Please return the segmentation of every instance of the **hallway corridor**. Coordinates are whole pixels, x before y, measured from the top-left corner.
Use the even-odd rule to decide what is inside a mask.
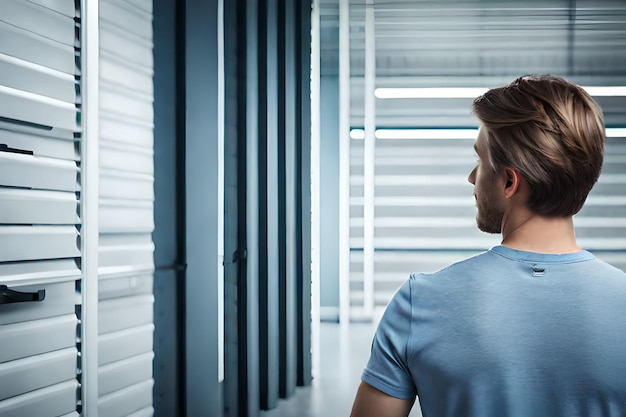
[[[297,388],[296,394],[287,400],[281,400],[275,409],[260,413],[264,417],[345,417],[349,416],[356,391],[360,382],[360,376],[363,368],[368,360],[371,341],[376,327],[369,323],[351,323],[346,331],[342,333],[340,324],[330,323],[321,323],[320,376],[313,379],[312,387]],[[421,417],[417,401],[409,417]]]

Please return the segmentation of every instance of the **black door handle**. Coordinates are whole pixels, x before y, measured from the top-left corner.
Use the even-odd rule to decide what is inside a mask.
[[[21,302],[42,301],[45,299],[45,289],[39,290],[35,292],[21,292],[9,289],[6,285],[0,285],[0,304],[8,304]]]

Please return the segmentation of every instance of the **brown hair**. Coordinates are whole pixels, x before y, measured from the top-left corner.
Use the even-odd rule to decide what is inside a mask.
[[[473,111],[485,130],[489,161],[494,170],[499,171],[504,167],[511,167],[519,171],[527,181],[531,190],[527,205],[534,213],[552,217],[562,217],[574,215],[582,208],[588,194],[600,175],[603,159],[605,133],[602,110],[584,89],[559,77],[544,75],[520,77],[508,85],[492,89],[473,101]]]

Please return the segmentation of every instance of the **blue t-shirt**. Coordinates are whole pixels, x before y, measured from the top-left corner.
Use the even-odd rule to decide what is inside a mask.
[[[626,416],[626,273],[597,259],[587,251],[559,255],[528,252],[497,246],[489,251],[457,263],[433,274],[415,274],[398,290],[388,306],[374,337],[370,359],[362,375],[364,381],[387,394],[401,399],[412,399],[418,394],[423,417],[469,416],[486,417],[527,417]]]

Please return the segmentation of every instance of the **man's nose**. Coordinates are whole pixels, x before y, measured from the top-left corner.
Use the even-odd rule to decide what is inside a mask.
[[[468,177],[468,182],[472,184],[473,185],[475,185],[475,180],[476,166],[470,173]]]

